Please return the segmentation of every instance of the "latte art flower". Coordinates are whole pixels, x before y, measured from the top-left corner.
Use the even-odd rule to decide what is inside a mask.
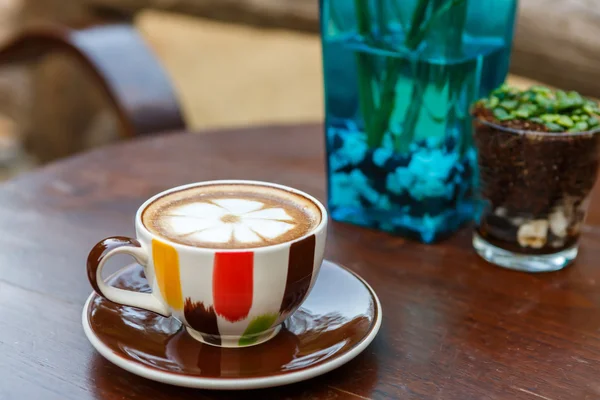
[[[164,217],[164,221],[175,235],[182,237],[187,237],[200,242],[219,243],[225,243],[233,241],[246,244],[261,243],[279,237],[295,227],[294,219],[282,208],[276,207],[267,207],[263,202],[245,199],[228,199],[216,199],[209,202],[195,202],[174,208]]]

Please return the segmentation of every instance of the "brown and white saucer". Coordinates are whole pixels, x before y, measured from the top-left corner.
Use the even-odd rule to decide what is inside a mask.
[[[267,342],[256,346],[238,349],[220,348],[200,343],[191,337],[177,320],[135,308],[114,304],[93,293],[86,302],[83,312],[83,325],[86,336],[99,353],[111,362],[128,371],[149,379],[174,385],[208,389],[251,389],[284,385],[312,378],[330,371],[348,362],[364,350],[372,341],[380,328],[382,317],[381,305],[374,291],[364,280],[345,268],[325,260],[314,287],[302,306],[285,323],[279,334]],[[124,289],[149,292],[149,288],[141,267],[134,265],[109,278],[109,284]]]

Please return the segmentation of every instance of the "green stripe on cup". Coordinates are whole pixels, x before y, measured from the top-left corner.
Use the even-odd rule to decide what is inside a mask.
[[[266,314],[256,317],[250,322],[245,331],[243,335],[239,341],[239,346],[247,346],[252,344],[256,342],[259,338],[259,334],[271,328],[277,319],[279,315],[278,313],[273,313],[271,314]]]

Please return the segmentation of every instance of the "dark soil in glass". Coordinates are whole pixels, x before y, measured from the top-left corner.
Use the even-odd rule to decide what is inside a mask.
[[[474,108],[474,137],[478,153],[481,193],[485,205],[477,225],[478,234],[492,244],[503,249],[519,253],[532,254],[551,254],[572,247],[577,243],[584,220],[591,191],[596,181],[599,163],[600,137],[597,130],[589,132],[550,132],[546,125],[525,120],[498,121],[488,109],[481,106]]]

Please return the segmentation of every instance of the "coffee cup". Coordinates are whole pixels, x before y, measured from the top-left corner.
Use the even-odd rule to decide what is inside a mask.
[[[95,245],[88,256],[87,267],[88,278],[95,291],[109,301],[150,311],[180,320],[192,337],[207,344],[224,347],[243,347],[263,343],[276,335],[287,317],[297,310],[314,285],[323,260],[328,220],[326,208],[313,197],[296,189],[271,183],[252,181],[228,180],[197,183],[174,188],[158,194],[148,200],[138,209],[135,219],[136,239],[120,236],[106,238]],[[109,286],[102,279],[102,270],[107,260],[117,254],[129,254],[144,267],[152,293],[131,292]]]

